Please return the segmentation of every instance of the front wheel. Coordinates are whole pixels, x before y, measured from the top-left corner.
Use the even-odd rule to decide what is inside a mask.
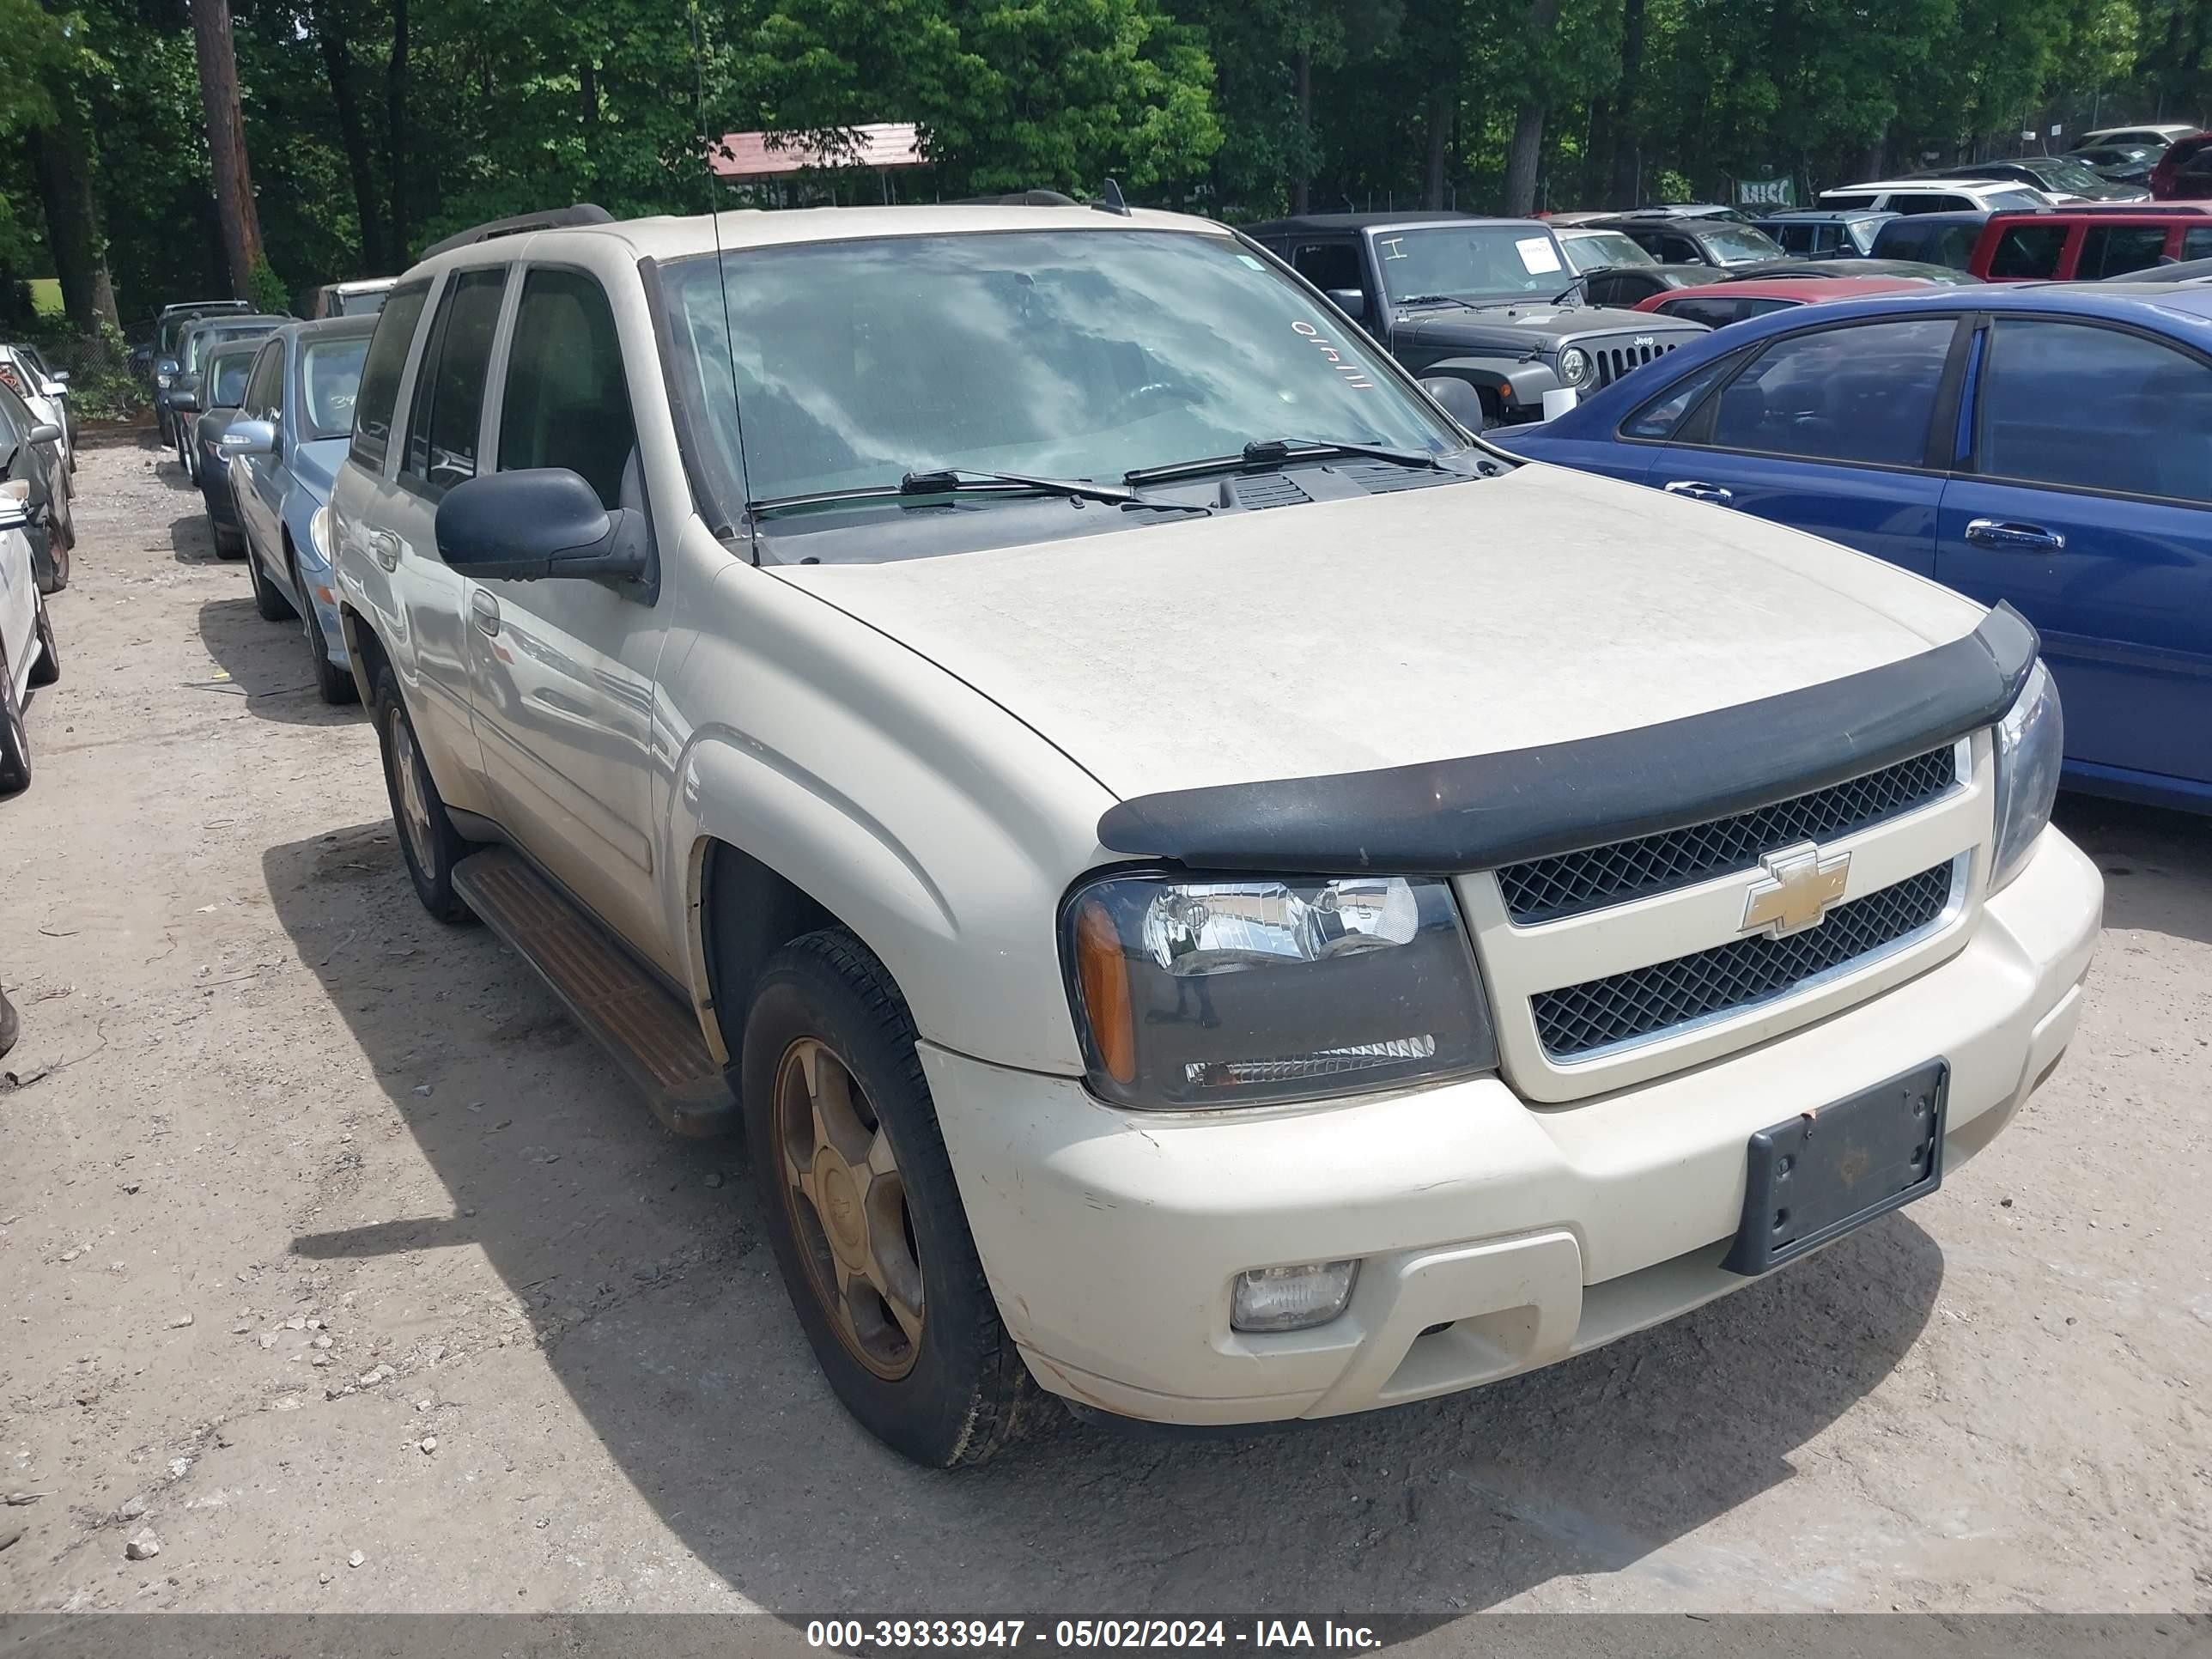
[[[36,641],[40,649],[39,659],[28,672],[28,684],[34,687],[45,687],[57,683],[60,677],[58,647],[49,612],[42,597],[37,602],[34,626]]]
[[[31,781],[30,746],[19,698],[4,655],[0,655],[0,795],[13,795],[27,787]]]
[[[472,920],[472,913],[452,885],[454,866],[475,847],[455,831],[424,759],[394,675],[388,666],[380,673],[375,696],[376,718],[387,789],[404,858],[421,903],[436,919],[455,924]]]
[[[297,614],[289,601],[269,578],[257,553],[247,544],[244,548],[249,574],[249,580],[258,614],[264,620],[280,622],[293,619]],[[217,540],[218,551],[222,550],[222,542]]]
[[[358,701],[358,692],[349,668],[341,667],[331,662],[328,641],[312,597],[306,595],[303,586],[305,634],[311,655],[318,692],[324,703],[333,706],[351,705]]]
[[[742,1042],[740,1079],[750,1154],[775,1254],[796,1315],[835,1393],[862,1425],[895,1449],[922,1465],[941,1468],[982,1462],[1017,1434],[1040,1395],[1002,1324],[970,1236],[919,1057],[912,1018],[884,966],[849,932],[835,928],[805,936],[776,953],[762,973]]]

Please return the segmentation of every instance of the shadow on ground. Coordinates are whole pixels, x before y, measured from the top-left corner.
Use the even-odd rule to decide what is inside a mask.
[[[1455,1398],[1252,1439],[1208,1443],[1133,1437],[1062,1422],[981,1470],[949,1477],[908,1468],[851,1424],[818,1376],[776,1279],[739,1148],[670,1139],[523,964],[477,929],[441,929],[416,907],[387,822],[271,848],[263,861],[274,908],[450,1195],[450,1209],[295,1240],[301,1255],[355,1258],[474,1242],[539,1323],[549,1361],[598,1438],[683,1544],[746,1597],[771,1608],[968,1611],[981,1607],[1394,1609],[1442,1614],[1492,1605],[1563,1574],[1627,1571],[1666,1589],[1819,1606],[1820,1589],[1770,1581],[1759,1564],[1690,1537],[1705,1523],[1791,1478],[1790,1455],[1884,1379],[1929,1320],[1943,1275],[1938,1246],[1907,1216],[1891,1215],[1807,1263],[1680,1321],[1552,1370]]]
[[[2202,944],[2212,943],[2212,817],[2076,794],[2062,795],[2054,817],[2060,828],[2094,860],[2106,877],[2106,921],[2112,927],[2153,932]]]
[[[362,718],[358,708],[326,705],[317,692],[313,661],[302,624],[295,619],[270,623],[258,616],[242,562],[236,562],[240,597],[203,603],[198,619],[202,639],[217,665],[228,678],[202,689],[242,696],[249,710],[262,718],[285,723],[320,726],[349,725]]]

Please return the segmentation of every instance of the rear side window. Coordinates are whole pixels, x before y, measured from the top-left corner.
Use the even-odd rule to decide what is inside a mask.
[[[2119,330],[2042,319],[1999,319],[1994,326],[1979,397],[1977,471],[1987,477],[2199,501],[2212,501],[2212,368],[2171,347]]]
[[[489,359],[507,271],[506,265],[461,271],[447,288],[434,320],[408,426],[408,453],[402,474],[437,495],[475,476]]]
[[[395,289],[378,323],[365,363],[356,403],[356,417],[350,458],[374,472],[382,471],[392,429],[399,385],[410,347],[427,300],[428,281]]]
[[[1828,195],[1822,198],[1823,204],[1836,210],[1855,210],[1873,209],[1878,198],[1871,194],[1858,195]]]
[[[1888,204],[1893,210],[1912,216],[1937,212],[1968,210],[1977,204],[1967,198],[1953,194],[1901,193],[1892,197]],[[2037,205],[2033,198],[2022,196],[2015,202],[2005,202],[2006,191],[1992,195],[1991,201],[2002,205]]]
[[[622,506],[623,480],[636,441],[618,334],[606,296],[596,281],[582,272],[540,267],[528,272],[514,328],[499,428],[499,471],[546,467],[572,469],[591,483],[610,511]]]
[[[2163,256],[2168,231],[2166,226],[2093,225],[2086,231],[2075,276],[2087,281],[2122,276],[2157,266]]]
[[[1993,278],[2051,278],[2057,274],[2069,228],[2063,225],[2038,222],[2009,225],[2002,230],[1993,250],[1989,275]]]
[[[1819,460],[1912,467],[1924,461],[1930,421],[1956,326],[1955,319],[1946,317],[1878,321],[1786,337],[1776,342],[1719,394],[1710,441],[1716,447]]]

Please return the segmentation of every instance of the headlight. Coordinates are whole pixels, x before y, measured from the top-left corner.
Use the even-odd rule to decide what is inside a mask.
[[[318,507],[311,518],[309,525],[309,538],[314,552],[324,563],[332,563],[330,507],[326,501]]]
[[[1495,1041],[1475,965],[1448,883],[1397,877],[1185,880],[1146,874],[1109,877],[1077,889],[1062,914],[1064,960],[1093,1091],[1118,1104],[1177,1109],[1255,1104],[1376,1090],[1493,1068]]]
[[[2063,750],[2063,714],[2057,688],[2040,660],[2033,667],[2017,699],[1996,727],[1995,781],[1996,842],[1990,892],[2002,889],[2021,872],[2039,835],[2049,822],[2058,784]]]
[[[166,389],[171,386],[173,376],[167,373],[157,373],[155,378],[157,387]]]
[[[1562,380],[1569,385],[1577,385],[1586,377],[1589,368],[1589,358],[1582,349],[1571,346],[1561,352],[1559,361],[1559,372]]]

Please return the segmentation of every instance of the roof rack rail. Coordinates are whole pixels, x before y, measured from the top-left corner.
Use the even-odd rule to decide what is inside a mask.
[[[955,199],[947,205],[1066,206],[1080,205],[1073,197],[1054,190],[1038,188],[1032,188],[1007,193],[978,195]]]
[[[464,246],[505,236],[541,230],[613,223],[615,216],[604,208],[592,204],[579,204],[568,207],[540,210],[483,223],[441,240],[422,251],[419,259],[427,259]]]

